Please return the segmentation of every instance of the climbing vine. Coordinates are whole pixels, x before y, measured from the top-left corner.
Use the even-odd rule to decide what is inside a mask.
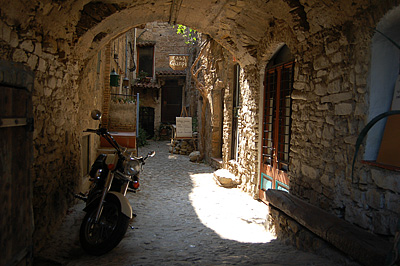
[[[198,39],[198,32],[195,30],[183,25],[180,24],[172,26],[175,28],[176,26],[177,30],[176,33],[179,35],[183,35],[181,36],[185,38],[185,43],[188,44],[196,44]]]

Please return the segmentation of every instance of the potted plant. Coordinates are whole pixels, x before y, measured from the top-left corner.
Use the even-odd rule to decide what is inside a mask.
[[[147,81],[148,79],[148,73],[144,71],[140,71],[138,74],[137,78],[137,82],[142,82],[142,83]]]

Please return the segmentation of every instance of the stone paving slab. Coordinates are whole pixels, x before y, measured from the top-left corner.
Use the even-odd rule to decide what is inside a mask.
[[[229,189],[217,186],[213,178],[213,169],[207,165],[190,162],[188,156],[169,154],[167,142],[150,142],[150,144],[139,150],[139,154],[144,155],[150,150],[156,150],[156,156],[148,160],[141,178],[141,191],[135,194],[130,193],[128,198],[138,216],[132,220],[131,224],[135,229],[129,229],[121,243],[109,253],[98,257],[88,255],[81,250],[78,239],[79,226],[84,214],[82,210],[84,205],[80,203],[71,208],[61,228],[56,234],[46,250],[40,253],[35,265],[65,265],[69,266],[98,265],[272,265],[337,265],[333,261],[311,253],[300,251],[277,240],[265,230],[263,225],[268,213],[268,206],[257,201],[237,188]]]

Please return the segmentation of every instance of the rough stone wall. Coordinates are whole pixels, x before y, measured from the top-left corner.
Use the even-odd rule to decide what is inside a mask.
[[[351,164],[355,150],[355,144],[358,134],[364,125],[368,106],[366,98],[370,50],[370,41],[371,33],[362,26],[368,20],[360,15],[360,20],[354,24],[345,24],[341,29],[321,29],[319,34],[311,35],[300,41],[296,48],[296,69],[293,99],[291,154],[290,184],[292,193],[309,201],[314,204],[366,229],[382,235],[394,235],[397,221],[394,217],[397,212],[390,203],[391,199],[398,198],[399,187],[393,187],[394,191],[384,191],[379,183],[374,181],[378,179],[385,183],[389,181],[384,177],[386,170],[367,167],[357,167],[354,182],[351,178]]]
[[[65,212],[72,200],[72,192],[79,187],[81,174],[80,150],[81,130],[86,120],[81,120],[80,111],[89,117],[90,113],[85,110],[97,105],[98,101],[92,97],[98,92],[98,98],[101,99],[101,92],[94,86],[87,87],[85,91],[79,90],[79,83],[85,84],[84,76],[77,61],[66,57],[66,43],[62,40],[55,40],[49,37],[45,39],[38,33],[26,32],[20,29],[9,20],[0,20],[0,58],[23,63],[30,67],[35,73],[35,80],[33,94],[34,131],[33,135],[34,143],[34,161],[32,172],[34,187],[34,194],[33,201],[35,221],[35,229],[34,238],[36,247],[40,248],[49,232],[60,224]],[[93,75],[88,75],[89,80]],[[90,74],[90,66],[87,70]]]
[[[239,133],[238,160],[231,159],[232,141],[232,127],[233,91],[234,87],[233,82],[233,65],[231,68],[231,90],[225,95],[224,124],[224,142],[223,149],[224,167],[234,174],[240,179],[241,189],[256,198],[258,191],[257,184],[258,186],[258,135],[259,113],[261,109],[259,105],[260,92],[257,90],[258,86],[259,74],[255,66],[249,66],[241,69],[240,76],[241,108],[238,111],[238,129]]]
[[[249,66],[242,70],[240,78],[242,86],[241,91],[242,107],[239,111],[239,127],[240,135],[238,152],[239,152],[238,161],[231,160],[232,120],[232,110],[233,92],[234,86],[233,81],[234,57],[214,41],[210,41],[205,54],[200,62],[206,70],[203,74],[202,79],[204,86],[209,92],[206,113],[206,127],[205,159],[208,161],[222,150],[221,158],[223,158],[224,168],[228,169],[240,179],[240,187],[246,192],[255,196],[257,192],[257,185],[258,149],[257,144],[259,101],[259,91],[254,88],[258,88],[259,74],[255,66]],[[199,112],[199,124],[201,127],[201,115]],[[223,102],[219,101],[222,94]],[[221,107],[223,111],[219,113]]]
[[[358,134],[365,125],[369,104],[367,100],[371,42],[372,33],[366,25],[373,27],[377,22],[369,12],[374,13],[375,18],[381,18],[394,4],[388,3],[373,12],[373,6],[366,12],[360,12],[353,22],[345,22],[339,27],[313,27],[306,32],[291,30],[286,23],[275,22],[274,28],[258,45],[257,64],[244,66],[241,74],[242,108],[239,113],[239,129],[240,133],[239,158],[237,162],[229,160],[231,133],[231,91],[225,91],[224,136],[224,167],[240,177],[242,189],[257,197],[258,190],[259,166],[259,117],[262,113],[262,96],[260,86],[263,82],[265,65],[282,44],[287,44],[296,58],[294,83],[292,114],[291,162],[289,172],[291,193],[335,214],[340,217],[365,229],[384,236],[393,236],[396,231],[398,208],[394,203],[399,200],[400,188],[395,180],[399,176],[394,172],[357,163],[355,180],[351,180],[351,165],[355,150],[355,144]],[[221,52],[215,49],[207,55],[208,60],[220,57]],[[222,75],[218,70],[215,75],[212,68],[204,76]],[[207,138],[211,141],[211,134],[207,131]],[[207,145],[207,150],[212,151],[211,147]]]
[[[219,157],[222,145],[222,122],[224,121],[223,112],[223,99],[225,91],[230,85],[228,78],[229,69],[232,68],[231,63],[232,57],[219,45],[215,41],[211,40],[205,48],[205,52],[199,62],[199,67],[204,69],[198,77],[201,84],[207,92],[206,110],[206,120],[204,125],[205,143],[200,140],[200,145],[204,147],[205,155],[205,160],[209,162],[212,157]],[[202,122],[202,106],[203,102],[199,101],[200,106],[198,108],[199,131],[202,132],[203,123]]]
[[[279,39],[287,43],[296,57],[295,85],[292,97],[293,101],[291,153],[291,163],[289,172],[291,192],[296,195],[355,224],[380,235],[393,236],[396,229],[398,210],[391,202],[399,199],[399,188],[393,181],[396,174],[386,170],[359,165],[356,169],[355,180],[351,180],[351,164],[355,150],[355,144],[358,134],[364,126],[369,103],[365,100],[368,92],[367,84],[370,56],[371,33],[365,25],[375,26],[368,15],[360,14],[357,21],[345,24],[339,28],[319,29],[316,34],[310,34],[304,38],[288,36]],[[266,40],[266,47],[273,47],[277,39]]]

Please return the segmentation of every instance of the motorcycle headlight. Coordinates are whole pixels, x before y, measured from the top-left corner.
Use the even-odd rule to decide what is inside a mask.
[[[124,173],[128,175],[135,175],[139,173],[140,171],[140,165],[138,161],[137,160],[133,160],[129,159],[124,162],[125,163],[124,168]]]

